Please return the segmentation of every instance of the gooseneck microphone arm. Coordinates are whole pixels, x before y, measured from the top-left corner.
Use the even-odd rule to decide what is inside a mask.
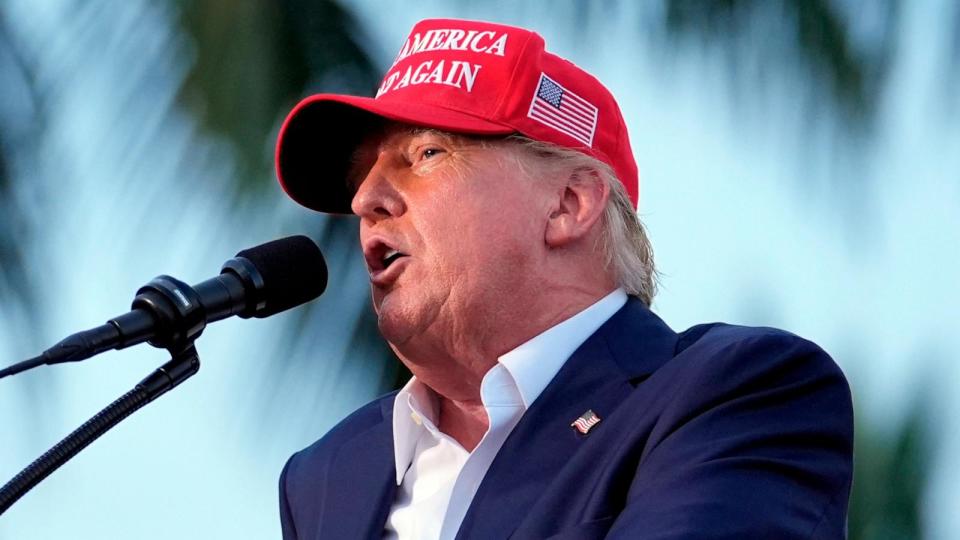
[[[263,318],[312,300],[322,293],[326,285],[326,266],[319,250],[311,240],[301,235],[273,241],[241,252],[223,266],[221,275],[192,287],[170,276],[159,276],[137,291],[131,311],[95,328],[69,336],[37,357],[2,370],[2,377],[41,365],[82,360],[110,349],[121,349],[146,341],[171,353],[171,359],[58,443],[0,488],[0,515],[37,484],[126,417],[178,385],[198,371],[199,358],[193,343],[208,323],[234,315]]]
[[[181,383],[199,370],[199,358],[192,342],[179,351],[173,352],[170,360],[141,381],[135,387],[102,410],[30,464],[0,489],[0,515],[30,490],[102,435],[134,412]]]

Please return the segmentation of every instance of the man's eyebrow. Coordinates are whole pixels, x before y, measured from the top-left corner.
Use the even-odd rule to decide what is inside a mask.
[[[465,141],[469,140],[469,137],[444,131],[438,129],[425,127],[411,127],[408,132],[410,134],[414,136],[427,135],[435,136],[447,142]]]

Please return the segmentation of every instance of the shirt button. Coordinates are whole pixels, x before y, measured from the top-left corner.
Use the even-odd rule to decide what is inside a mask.
[[[411,413],[411,415],[412,420],[419,426],[422,425],[422,420],[420,416],[420,415],[415,412]]]

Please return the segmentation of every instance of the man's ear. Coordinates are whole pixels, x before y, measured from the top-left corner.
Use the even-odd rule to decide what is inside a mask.
[[[610,188],[604,180],[596,171],[580,169],[571,173],[561,191],[557,192],[557,199],[548,218],[545,234],[545,243],[552,248],[562,247],[587,236],[603,215],[610,193]]]

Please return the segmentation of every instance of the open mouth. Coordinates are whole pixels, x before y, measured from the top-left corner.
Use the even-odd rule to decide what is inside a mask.
[[[377,285],[387,285],[397,278],[400,269],[397,271],[390,270],[395,266],[397,262],[409,256],[407,253],[401,251],[397,246],[387,239],[379,238],[375,238],[367,242],[364,247],[364,254],[372,282]]]
[[[390,267],[392,263],[393,263],[402,257],[408,256],[400,251],[393,249],[389,249],[384,255],[382,261],[383,269],[386,269]]]

